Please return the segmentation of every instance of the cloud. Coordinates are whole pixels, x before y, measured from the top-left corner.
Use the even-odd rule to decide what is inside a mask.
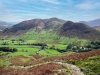
[[[93,3],[89,1],[88,2],[80,3],[82,4],[78,4],[74,7],[76,7],[80,9],[94,9],[99,7],[100,5],[100,3],[95,2],[97,3]]]
[[[21,16],[12,14],[0,14],[0,21],[4,21],[11,22],[16,22],[20,21],[20,18],[23,18]]]
[[[0,8],[3,8],[4,6],[0,1]]]
[[[27,2],[29,0],[18,0],[22,2]]]
[[[21,10],[8,10],[11,12],[18,12],[16,13],[20,12],[25,13],[30,13],[34,11]]]
[[[28,20],[36,18],[48,18],[48,15],[44,14],[41,15],[41,13],[36,12],[38,13],[34,12],[33,13],[29,13],[17,14],[11,14],[13,13],[7,14],[0,14],[0,21],[13,22],[20,22],[26,20]]]
[[[72,2],[72,0],[67,0],[67,1],[70,5]]]
[[[59,4],[61,3],[56,0],[42,0],[42,1],[54,4]]]
[[[48,8],[50,7],[45,8],[34,6],[35,9],[44,10],[49,10],[47,11],[52,10],[54,9]]]

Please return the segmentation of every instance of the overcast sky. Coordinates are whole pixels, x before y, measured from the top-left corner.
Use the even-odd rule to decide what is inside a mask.
[[[87,21],[96,19],[100,18],[100,0],[0,0],[0,21],[15,22],[20,22],[24,20],[28,20],[36,18],[42,18],[42,19],[55,17],[66,20],[70,20],[75,22],[80,21]]]

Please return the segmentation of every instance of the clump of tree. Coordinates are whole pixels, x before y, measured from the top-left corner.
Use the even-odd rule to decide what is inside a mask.
[[[18,41],[16,42],[18,43],[13,45],[26,45],[24,42],[26,41],[24,39],[20,39],[16,40],[12,39],[13,40],[11,40],[13,44],[14,42],[14,41]]]
[[[22,43],[26,42],[25,41],[24,39],[19,39],[18,41]]]
[[[47,46],[47,44],[45,43],[34,43],[30,45],[39,46]]]
[[[48,49],[56,50],[61,53],[66,52],[66,50],[64,49],[56,48],[55,45],[53,45]]]
[[[10,40],[12,41],[13,44],[15,41],[15,39]]]
[[[17,52],[17,49],[15,48],[4,47],[0,47],[0,51],[7,52]]]
[[[2,45],[9,45],[8,42],[3,42]]]
[[[92,48],[96,49],[100,49],[100,41],[93,41],[91,42]]]
[[[4,41],[2,40],[6,40],[4,39],[0,39],[0,40]]]
[[[53,45],[48,49],[51,49],[56,50],[55,45]]]
[[[66,51],[81,52],[86,52],[96,49],[100,49],[100,41],[93,41],[88,44],[89,45],[83,46],[78,46],[74,44],[70,44],[66,47]]]
[[[41,48],[41,50],[45,50],[46,46],[44,45],[42,45]]]
[[[65,49],[61,49],[57,48],[56,50],[61,53],[63,53],[67,51]]]

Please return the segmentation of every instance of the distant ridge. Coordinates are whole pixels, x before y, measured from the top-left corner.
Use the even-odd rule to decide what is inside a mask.
[[[2,21],[0,21],[0,31],[1,31],[12,26],[14,23],[10,23]]]
[[[93,27],[98,26],[100,25],[100,19],[94,19],[96,20],[86,21],[80,21],[80,23],[83,23]]]

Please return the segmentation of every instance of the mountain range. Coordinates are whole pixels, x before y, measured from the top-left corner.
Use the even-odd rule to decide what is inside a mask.
[[[98,31],[94,28],[87,25],[83,23],[75,23],[71,21],[66,21],[61,19],[55,18],[52,18],[48,19],[37,19],[27,20],[12,26],[11,28],[7,28],[1,32],[0,31],[0,35],[9,37],[12,36],[24,36],[26,33],[29,34],[29,31],[33,29],[34,32],[30,32],[35,34],[31,34],[34,35],[36,34],[34,33],[38,33],[38,35],[43,31],[45,31],[45,33],[50,34],[49,36],[53,34],[54,32],[57,36],[62,37],[77,37],[83,39],[87,39],[91,40],[100,39],[100,32]],[[53,32],[52,33],[52,34],[49,33]],[[44,36],[43,34],[42,36]]]
[[[83,23],[88,25],[92,27],[99,26],[100,26],[100,19],[94,19],[96,20],[86,21],[80,21],[80,23]]]

